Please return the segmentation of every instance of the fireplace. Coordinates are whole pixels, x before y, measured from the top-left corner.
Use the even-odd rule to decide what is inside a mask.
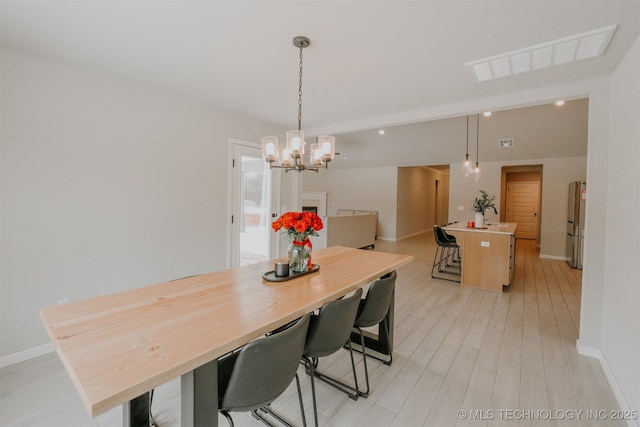
[[[309,211],[315,213],[321,217],[327,216],[326,207],[327,192],[304,191],[302,195],[302,211]]]

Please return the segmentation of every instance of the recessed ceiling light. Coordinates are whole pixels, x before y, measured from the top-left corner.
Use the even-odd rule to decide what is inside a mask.
[[[486,117],[488,117],[492,115],[492,112],[491,111],[487,111],[482,114]]]
[[[607,27],[568,37],[483,59],[466,63],[467,68],[475,80],[479,82],[513,75],[577,61],[582,59],[591,58],[603,55],[612,37],[617,25]]]
[[[559,106],[561,106],[565,104],[565,101],[563,100],[559,100],[555,102],[554,101],[554,105]]]
[[[385,133],[384,129],[381,129],[377,132],[381,135],[384,135]]]

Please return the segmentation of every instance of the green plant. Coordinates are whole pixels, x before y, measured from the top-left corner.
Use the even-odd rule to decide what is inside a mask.
[[[480,190],[482,198],[475,198],[472,208],[477,213],[481,213],[484,215],[485,210],[492,209],[496,215],[497,214],[497,210],[495,206],[495,195],[489,195],[485,190]]]

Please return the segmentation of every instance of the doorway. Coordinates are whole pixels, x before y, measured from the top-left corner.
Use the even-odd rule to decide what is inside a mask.
[[[502,168],[502,181],[500,219],[505,222],[514,222],[518,224],[516,234],[517,238],[525,239],[540,240],[540,223],[542,179],[542,165],[527,165],[525,166],[506,166]]]
[[[263,160],[260,145],[232,140],[231,145],[232,160],[231,181],[232,185],[231,204],[231,248],[230,267],[236,267],[251,264],[268,260],[276,257],[279,239],[274,238],[271,226],[279,193],[276,176],[269,167],[268,163]]]

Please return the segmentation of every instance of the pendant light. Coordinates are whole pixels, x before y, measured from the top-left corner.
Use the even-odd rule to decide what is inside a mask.
[[[479,181],[480,177],[480,173],[481,173],[479,165],[479,114],[477,114],[477,119],[476,140],[476,144],[477,158],[473,174],[474,174],[474,177],[475,181]]]
[[[462,163],[462,174],[464,177],[468,177],[473,174],[473,169],[469,155],[469,133],[468,135],[469,129],[469,117],[467,114],[466,119],[466,154],[464,159]]]
[[[310,42],[309,38],[302,36],[298,36],[293,39],[293,45],[299,49],[299,70],[298,93],[298,130],[290,130],[286,132],[286,146],[282,147],[281,152],[278,142],[278,138],[274,136],[266,136],[262,138],[262,152],[264,160],[269,163],[270,168],[283,168],[286,172],[293,170],[300,172],[304,170],[308,170],[318,172],[318,169],[322,167],[327,168],[328,164],[335,157],[335,137],[328,135],[317,136],[316,143],[310,145],[310,165],[305,165],[302,158],[305,153],[305,148],[304,131],[301,130],[302,112],[302,93],[303,49],[309,46]],[[279,165],[273,164],[279,160]]]

